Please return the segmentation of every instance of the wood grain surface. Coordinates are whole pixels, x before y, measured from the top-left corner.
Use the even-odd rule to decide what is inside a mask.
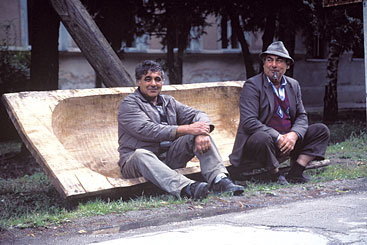
[[[48,91],[11,93],[3,95],[2,99],[13,122],[18,132],[28,149],[43,169],[63,198],[73,198],[98,195],[101,193],[114,190],[122,195],[132,186],[147,182],[144,178],[122,179],[117,163],[118,159],[117,113],[120,101],[127,95],[135,90],[135,87],[121,87],[119,88],[110,88]],[[215,83],[187,84],[183,85],[164,85],[162,93],[172,94],[179,101],[207,113],[215,126],[215,130],[211,134],[227,166],[229,166],[228,155],[231,153],[239,120],[239,97],[243,82],[219,82]],[[198,161],[194,158],[188,164],[187,168],[176,170],[186,175],[200,172]]]

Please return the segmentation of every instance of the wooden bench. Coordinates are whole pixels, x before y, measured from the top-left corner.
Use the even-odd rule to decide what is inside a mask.
[[[2,98],[9,114],[18,132],[28,149],[35,158],[64,199],[95,196],[113,191],[118,193],[122,196],[132,187],[146,182],[145,178],[123,179],[117,164],[118,158],[117,113],[120,101],[127,95],[135,90],[135,87],[121,88],[84,89],[74,90],[62,90],[39,92],[25,92],[4,94]],[[231,153],[239,120],[239,96],[244,82],[219,82],[217,83],[209,83],[178,85],[164,85],[162,93],[172,94],[179,101],[207,113],[216,127],[211,135],[216,143],[226,165],[229,166],[228,155]],[[201,172],[198,163],[194,158],[185,169],[176,170],[186,175]]]

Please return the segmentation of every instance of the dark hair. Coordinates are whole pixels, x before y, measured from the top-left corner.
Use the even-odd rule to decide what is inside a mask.
[[[146,60],[141,63],[137,65],[135,71],[135,75],[136,81],[138,81],[145,75],[150,71],[153,72],[160,72],[163,80],[164,72],[162,66],[158,63],[152,60]]]

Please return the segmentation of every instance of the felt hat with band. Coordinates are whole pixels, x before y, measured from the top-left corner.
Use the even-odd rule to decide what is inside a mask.
[[[265,51],[260,54],[260,58],[263,60],[266,55],[275,55],[290,60],[293,65],[294,61],[289,55],[288,51],[285,47],[282,41],[276,41],[269,45],[266,51]]]

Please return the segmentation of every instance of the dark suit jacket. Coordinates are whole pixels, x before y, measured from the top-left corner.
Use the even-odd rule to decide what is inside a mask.
[[[265,74],[261,73],[249,79],[245,82],[240,95],[240,121],[232,153],[229,157],[231,164],[237,167],[241,164],[241,159],[243,159],[243,151],[248,138],[251,135],[259,130],[264,131],[269,133],[275,141],[279,134],[276,130],[266,125],[273,116],[274,108],[274,93],[272,87],[269,83]],[[286,76],[287,83],[286,90],[290,105],[291,130],[297,133],[301,139],[303,138],[308,128],[308,121],[306,112],[303,105],[299,83],[294,79]]]

